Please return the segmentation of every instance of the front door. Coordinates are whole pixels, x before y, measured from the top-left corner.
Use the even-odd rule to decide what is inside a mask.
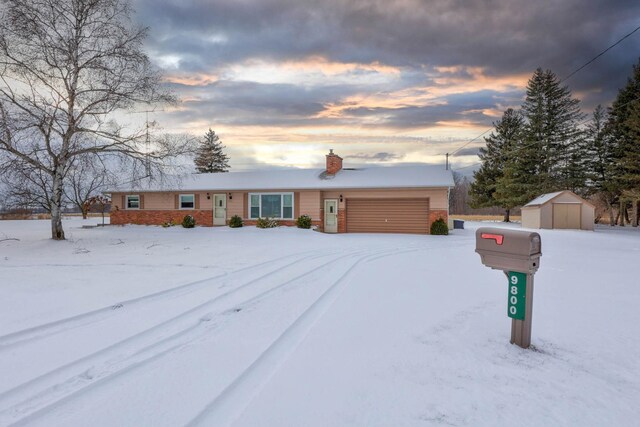
[[[213,225],[226,225],[226,194],[214,194]]]
[[[337,233],[338,229],[338,220],[337,213],[338,203],[336,199],[326,199],[324,202],[324,231],[327,233]]]

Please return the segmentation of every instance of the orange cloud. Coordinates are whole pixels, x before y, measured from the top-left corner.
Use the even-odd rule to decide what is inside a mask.
[[[214,83],[219,80],[219,76],[215,74],[193,73],[182,73],[178,74],[170,73],[164,76],[164,81],[171,83],[179,84],[187,86],[204,86],[209,84]]]

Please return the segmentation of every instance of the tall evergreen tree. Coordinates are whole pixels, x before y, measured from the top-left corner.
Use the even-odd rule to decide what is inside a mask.
[[[523,185],[528,184],[536,188],[531,192],[539,194],[561,189],[569,189],[580,192],[585,182],[583,158],[581,152],[584,148],[584,133],[579,127],[579,123],[584,117],[579,105],[579,100],[574,98],[567,86],[562,86],[556,75],[551,71],[538,68],[528,82],[525,101],[522,106],[523,113],[527,122],[526,139],[527,146],[533,148],[528,154],[535,156],[537,165],[536,173],[525,182],[519,183]],[[525,158],[527,162],[533,159]]]
[[[485,138],[486,148],[481,148],[479,154],[482,164],[479,170],[474,173],[474,181],[470,186],[471,206],[475,208],[498,206],[505,209],[504,222],[510,222],[510,211],[518,204],[513,204],[509,198],[501,197],[501,193],[496,193],[497,184],[504,176],[504,164],[507,153],[511,151],[512,147],[520,145],[523,136],[524,122],[521,113],[510,108],[504,112],[502,119],[494,123],[495,131]]]
[[[585,138],[586,143],[585,147],[586,171],[588,182],[589,193],[595,193],[609,190],[610,182],[610,170],[613,160],[613,141],[608,135],[606,127],[608,114],[604,107],[598,105],[592,115],[591,121],[587,127]]]
[[[229,158],[223,151],[226,147],[222,145],[222,144],[215,132],[209,129],[200,143],[197,149],[194,161],[198,173],[207,173],[228,172],[229,166],[228,164]]]
[[[542,179],[538,176],[540,173],[542,159],[540,155],[538,144],[532,144],[530,140],[522,138],[515,144],[509,147],[504,153],[503,176],[497,181],[496,186],[495,199],[514,207],[523,205],[542,193],[540,189]]]
[[[585,140],[586,146],[584,153],[584,157],[586,160],[587,194],[595,196],[603,203],[607,210],[612,226],[615,217],[613,209],[618,200],[619,193],[616,182],[613,178],[613,174],[618,168],[615,157],[616,147],[616,140],[611,137],[607,124],[608,120],[608,114],[605,108],[598,104],[592,115],[591,123],[587,127]]]
[[[612,138],[616,141],[614,156],[616,162],[611,169],[612,177],[616,187],[620,191],[640,190],[640,61],[633,69],[632,75],[628,80],[627,85],[620,90],[610,109],[607,126]]]

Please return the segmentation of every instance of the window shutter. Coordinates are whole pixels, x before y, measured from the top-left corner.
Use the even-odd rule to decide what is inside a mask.
[[[248,213],[249,199],[249,194],[247,193],[242,193],[243,207],[243,217],[244,219],[248,219],[249,217]]]
[[[194,196],[194,207],[196,210],[200,209],[200,194],[198,193],[197,192]]]
[[[179,195],[177,194],[175,194],[174,199],[174,209],[179,209]]]
[[[120,209],[126,209],[126,195],[123,194],[121,197],[121,204]]]
[[[294,199],[293,204],[294,202],[293,211],[293,219],[295,219],[299,216],[301,215],[300,210],[300,192],[295,192],[294,195]]]
[[[141,194],[139,197],[139,209],[144,209],[144,194]]]

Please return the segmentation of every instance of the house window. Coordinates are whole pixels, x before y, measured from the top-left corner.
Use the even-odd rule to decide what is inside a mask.
[[[139,209],[140,207],[140,196],[138,195],[127,195],[126,198],[126,209]]]
[[[260,217],[260,196],[256,194],[252,194],[251,196],[250,194],[250,218],[256,218]]]
[[[195,199],[193,194],[181,194],[179,197],[179,205],[180,209],[194,209],[195,207]]]
[[[264,218],[267,217],[281,219],[293,219],[293,193],[264,193],[260,194],[249,194],[250,212],[250,219]]]

